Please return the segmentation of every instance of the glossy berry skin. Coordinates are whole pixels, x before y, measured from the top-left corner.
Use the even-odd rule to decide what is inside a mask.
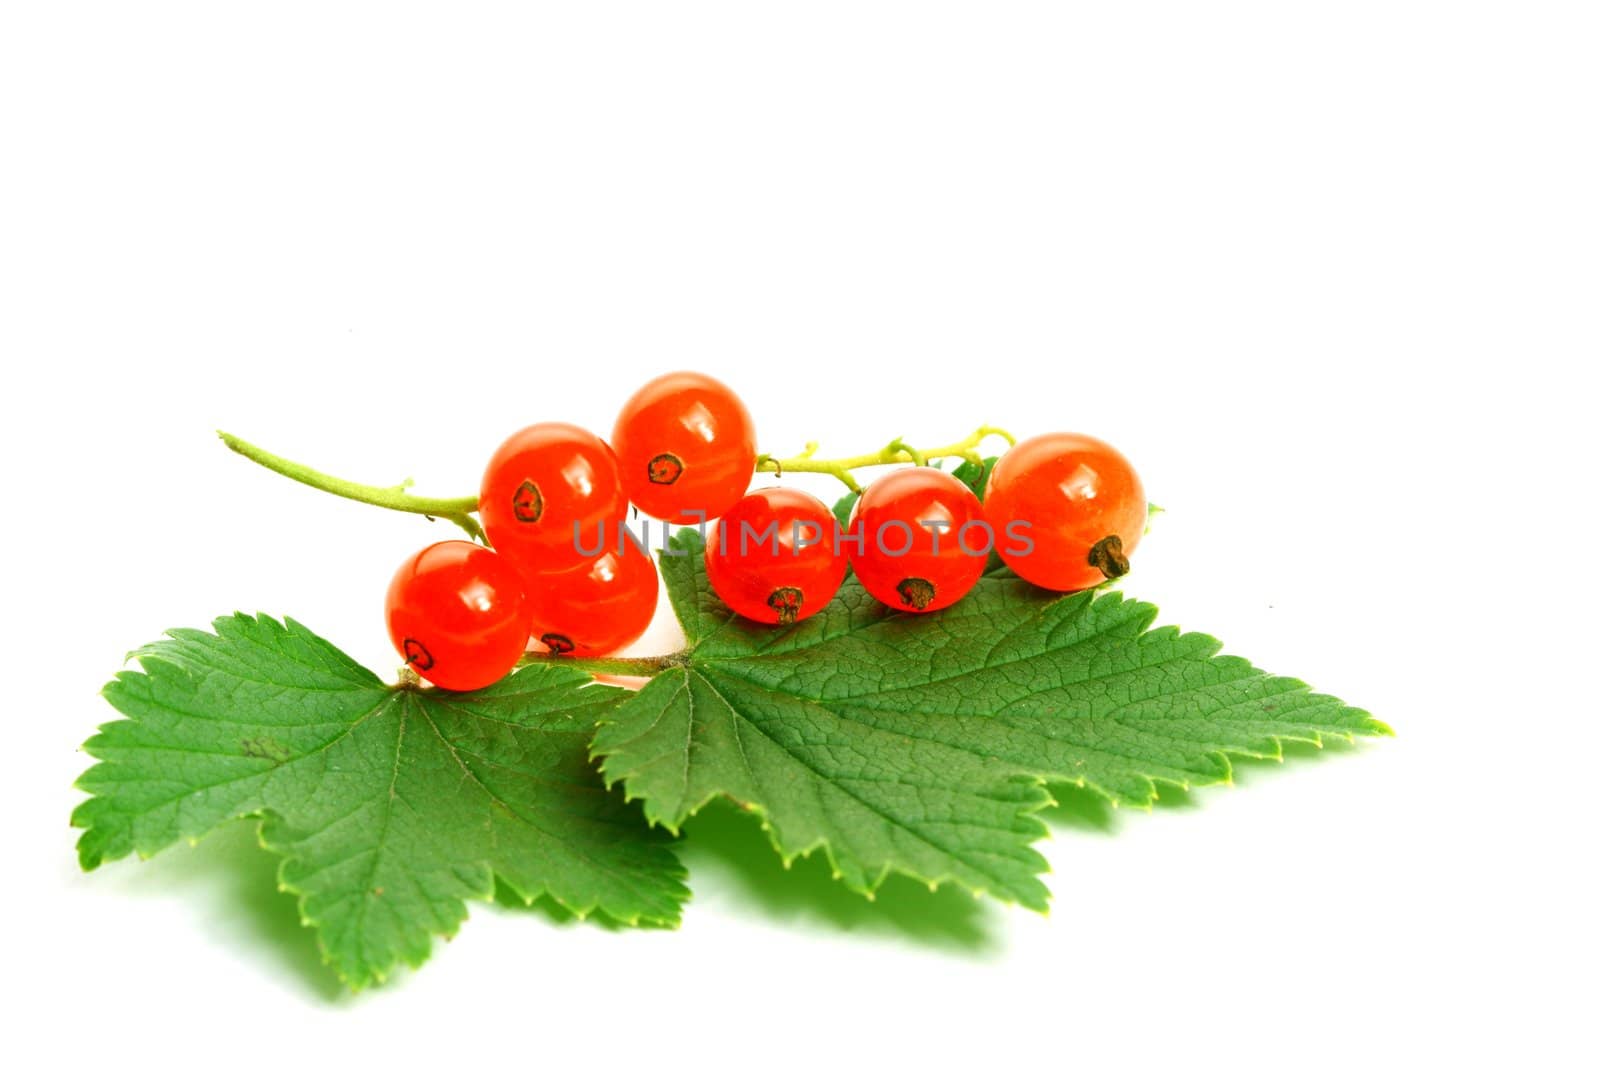
[[[529,576],[527,586],[532,622],[531,637],[544,643],[551,652],[581,656],[604,656],[631,644],[646,630],[654,614],[658,596],[657,569],[646,551],[626,540],[619,549],[605,552],[577,567],[563,571]]]
[[[997,551],[1014,572],[1031,583],[1055,591],[1080,591],[1127,572],[1127,558],[1137,546],[1147,521],[1147,503],[1140,479],[1125,457],[1105,442],[1079,433],[1052,433],[1024,440],[1006,452],[997,462],[988,481],[984,506],[997,538]],[[1022,533],[1033,542],[1032,550],[1007,532],[1014,521],[1031,523]]]
[[[552,422],[530,425],[507,439],[491,457],[480,486],[479,512],[490,543],[522,569],[531,573],[571,568],[585,561],[574,545],[574,521],[582,525],[581,543],[591,548],[599,546],[602,528],[608,545],[615,547],[618,525],[626,516],[628,502],[622,489],[616,458],[609,446],[595,434],[574,425]]]
[[[970,488],[952,476],[932,467],[901,468],[869,484],[857,501],[850,518],[849,534],[861,536],[846,541],[851,566],[868,593],[887,606],[911,612],[933,612],[955,603],[974,586],[984,571],[990,543],[982,506]]]
[[[837,520],[822,501],[806,493],[784,487],[758,489],[742,498],[709,529],[705,549],[706,574],[714,591],[733,612],[753,621],[771,624],[795,622],[815,614],[828,604],[842,583],[849,565],[836,540]]]
[[[464,541],[447,541],[430,545],[409,558],[397,571],[389,587],[386,600],[387,623],[392,642],[412,671],[443,689],[472,690],[492,684],[510,672],[526,648],[532,621],[519,572],[507,561],[489,548]]]
[[[612,436],[626,496],[644,513],[682,526],[720,517],[745,494],[753,475],[756,452],[754,427],[749,413],[734,392],[717,380],[695,372],[676,372],[654,379],[633,395],[619,414]]]

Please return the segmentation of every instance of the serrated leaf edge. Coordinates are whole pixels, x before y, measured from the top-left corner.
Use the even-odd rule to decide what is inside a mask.
[[[1261,740],[1272,745],[1268,751],[1256,751],[1224,745],[1207,753],[1219,768],[1213,778],[1137,774],[1145,786],[1142,799],[1130,801],[1081,776],[1045,775],[1019,769],[1008,781],[1037,786],[1046,798],[1036,806],[1018,809],[1017,814],[1039,829],[1038,834],[1028,839],[1029,846],[1052,837],[1048,825],[1034,816],[1058,803],[1048,793],[1050,785],[1073,785],[1106,800],[1114,808],[1151,812],[1164,786],[1174,786],[1186,792],[1197,786],[1233,785],[1236,762],[1241,759],[1283,762],[1286,744],[1309,744],[1321,750],[1331,738],[1355,747],[1359,736],[1394,736],[1393,728],[1364,710],[1340,700],[1341,706],[1361,716],[1365,730],[1322,729],[1308,725],[1302,733],[1267,734]],[[780,841],[764,807],[719,790],[671,818],[662,818],[651,798],[635,791],[628,777],[610,772],[608,758],[621,749],[602,749],[591,743],[591,756],[600,763],[602,777],[609,789],[621,782],[625,800],[641,802],[647,822],[680,837],[683,825],[713,800],[722,798],[760,819],[762,829],[787,869],[795,858],[807,857],[821,847],[834,878],[872,900],[890,873],[899,873],[934,890],[947,881],[961,884],[977,897],[994,895],[961,882],[956,874],[930,879],[889,861],[858,886],[845,877],[828,840],[821,836],[805,846],[787,850]],[[1224,655],[1222,641],[1200,631],[1186,631],[1175,625],[1152,627],[1159,608],[1143,600],[1130,600],[1131,605],[1148,609],[1148,615],[1138,627],[1138,638],[1168,629],[1178,636],[1194,632],[1214,643],[1206,657],[1207,661]],[[691,658],[685,666],[671,668],[657,677],[692,670],[696,665],[692,657],[697,646],[718,630],[691,640],[683,654]],[[1089,593],[1095,602],[1104,597],[1127,599],[1108,582]],[[1294,684],[1308,695],[1324,695],[1297,677],[1260,672]],[[1035,847],[1028,850],[1040,861],[1039,876],[1052,873],[1047,860]],[[1044,602],[1039,613],[1043,613],[1077,593]],[[1252,670],[1261,670],[1246,658],[1227,654]],[[617,720],[601,716],[596,728],[615,725]],[[1040,912],[1048,911],[1049,887],[1043,886],[1045,898]],[[690,627],[679,618],[686,635]]]
[[[349,973],[336,962],[326,946],[322,923],[307,914],[308,891],[287,879],[286,870],[293,857],[266,841],[267,831],[281,819],[273,809],[262,807],[234,816],[218,825],[253,820],[257,823],[255,834],[259,847],[279,860],[275,874],[276,889],[294,897],[301,926],[316,931],[315,938],[322,964],[335,973],[341,983],[352,992],[383,984],[392,976],[395,968],[374,968],[366,975]],[[527,906],[546,896],[581,922],[596,912],[633,928],[677,929],[681,924],[681,906],[689,901],[692,895],[686,883],[688,872],[673,853],[675,881],[666,892],[679,907],[679,911],[667,920],[646,919],[641,913],[623,914],[598,904],[585,908],[578,907],[546,887],[530,894],[502,877],[487,860],[480,863],[487,875],[487,889],[483,894],[467,893],[455,898],[463,902],[494,902],[496,881],[504,884]],[[219,636],[215,631],[216,624],[236,620],[263,624],[286,632],[295,627],[316,636],[291,617],[286,616],[281,620],[263,613],[236,612],[213,621],[213,634],[194,628],[173,628],[162,632],[164,636],[177,641],[190,634],[208,638]],[[132,844],[122,851],[86,854],[82,845],[84,838],[80,835],[76,844],[80,867],[85,873],[133,854],[142,862],[150,860],[176,842],[169,842],[153,849],[144,849]],[[431,958],[436,940],[450,941],[458,932],[468,916],[453,917],[425,941],[420,952],[397,951],[396,959],[413,970],[418,969]],[[127,654],[123,661],[125,666],[136,661],[142,666],[146,658],[158,659],[194,677],[194,669],[180,657],[171,656],[161,642],[151,642]],[[84,815],[89,800],[75,806],[69,818],[69,826],[86,831],[94,825],[92,815]],[[395,698],[396,692],[391,688],[387,695],[339,735],[340,740]],[[124,717],[105,721],[78,748],[100,761],[89,748],[107,725],[128,719]],[[91,799],[99,795],[85,784],[88,768],[73,783],[72,787],[88,794]],[[202,835],[178,838],[193,847],[217,828]],[[118,679],[114,678],[99,689],[102,699]],[[615,787],[601,776],[607,790]],[[588,685],[604,685],[591,679]],[[676,838],[676,831],[666,828]]]
[[[934,891],[946,883],[963,885],[975,898],[992,897],[1007,905],[1015,904],[1042,913],[1048,912],[1048,888],[1044,889],[1045,904],[1036,910],[1023,902],[989,893],[982,889],[965,885],[953,874],[930,879],[899,864],[886,861],[859,884],[845,876],[826,837],[819,835],[805,846],[786,848],[780,840],[763,804],[741,800],[724,791],[713,792],[699,803],[690,806],[675,820],[658,817],[649,798],[634,791],[629,780],[606,770],[604,758],[617,750],[592,749],[592,755],[600,761],[602,776],[609,789],[621,783],[625,800],[641,803],[648,823],[680,838],[685,824],[708,805],[720,799],[757,818],[764,833],[785,868],[790,869],[795,860],[806,858],[821,849],[833,878],[871,901],[890,874],[899,874]],[[1057,804],[1045,791],[1037,805],[1020,809],[1018,815],[1027,819]],[[1029,843],[1050,837],[1049,828],[1041,819],[1030,819],[1040,832]],[[1029,849],[1040,862],[1039,876],[1051,873],[1048,861],[1037,850]],[[1007,780],[1024,783],[1034,776],[1016,773]],[[600,719],[599,726],[612,725],[616,720]],[[685,667],[676,667],[658,677],[674,672],[687,671]]]

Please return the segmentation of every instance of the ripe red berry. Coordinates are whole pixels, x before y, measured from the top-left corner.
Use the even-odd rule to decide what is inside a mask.
[[[1024,440],[1006,452],[997,462],[988,481],[984,509],[996,531],[998,552],[1014,572],[1031,583],[1056,591],[1082,590],[1128,572],[1127,558],[1138,544],[1147,521],[1147,505],[1141,481],[1125,457],[1108,444],[1083,434],[1053,433]],[[1021,537],[1012,536],[1012,523],[1029,523],[1016,528]]]
[[[389,587],[386,600],[387,623],[392,642],[414,672],[443,689],[474,690],[504,678],[525,651],[532,622],[521,577],[510,563],[488,548],[465,541],[447,541],[430,545],[409,558],[398,570]]]
[[[848,564],[836,541],[837,520],[817,497],[781,486],[752,491],[734,505],[708,531],[705,549],[706,572],[712,588],[731,610],[746,618],[765,623],[790,623],[809,617],[827,605],[843,582]]]
[[[563,423],[538,423],[515,433],[496,450],[486,469],[480,489],[479,510],[487,536],[496,549],[528,573],[567,569],[585,562],[575,547],[575,536],[581,536],[586,547],[599,545],[602,534],[615,547],[617,526],[626,516],[627,506],[613,452],[603,440],[583,428]],[[575,535],[574,523],[580,526],[582,535]]]
[[[752,419],[740,399],[721,382],[696,372],[676,372],[652,380],[631,397],[618,416],[612,437],[626,494],[639,509],[654,517],[681,525],[692,525],[722,515],[744,495],[753,476],[756,448]]]
[[[927,466],[899,469],[869,484],[856,503],[849,522],[849,560],[860,582],[872,596],[888,606],[914,612],[934,612],[961,599],[981,577],[993,539],[984,519],[984,509],[970,488],[949,474]]]
[[[654,614],[658,595],[657,570],[648,553],[629,541],[570,570],[528,576],[527,592],[532,618],[531,636],[543,642],[552,652],[601,657],[631,644],[646,630]]]

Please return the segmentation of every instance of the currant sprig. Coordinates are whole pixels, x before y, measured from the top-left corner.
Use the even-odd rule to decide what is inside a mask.
[[[593,671],[659,669],[660,662],[607,658],[642,635],[657,608],[658,574],[650,554],[623,523],[629,505],[676,525],[710,524],[704,545],[708,583],[733,612],[756,623],[790,626],[822,610],[852,568],[864,589],[885,606],[910,613],[931,613],[955,604],[975,586],[994,551],[1026,580],[1056,591],[1083,589],[1125,573],[1147,513],[1141,484],[1122,454],[1093,438],[1058,432],[1019,443],[1008,431],[986,424],[951,445],[921,450],[898,437],[874,452],[820,460],[816,442],[786,460],[757,452],[753,419],[729,387],[703,374],[679,371],[647,382],[623,406],[608,441],[570,423],[540,422],[511,434],[489,459],[477,497],[434,498],[411,495],[410,483],[376,488],[325,474],[223,433],[228,448],[296,481],[349,499],[453,522],[474,539],[429,545],[404,563],[391,583],[387,603],[389,631],[408,671],[442,688],[473,690],[494,682],[525,660],[530,644],[548,655],[579,656]],[[830,474],[857,495],[848,521],[841,525],[820,499],[787,486],[748,490],[757,472]],[[980,465],[982,443],[997,436],[1013,446],[990,471],[987,501],[932,461],[953,456]],[[877,466],[901,466],[863,488],[851,472]]]

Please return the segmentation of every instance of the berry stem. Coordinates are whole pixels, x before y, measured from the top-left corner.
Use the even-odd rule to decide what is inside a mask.
[[[218,435],[229,449],[266,468],[300,483],[341,497],[394,510],[450,521],[458,526],[472,539],[486,543],[482,528],[472,514],[477,508],[476,497],[437,498],[412,495],[407,492],[408,483],[386,488],[370,486],[329,475],[276,455],[226,432],[218,431]]]
[[[806,449],[795,456],[779,459],[766,455],[758,456],[756,467],[757,472],[778,473],[820,473],[834,476],[857,493],[862,488],[850,472],[859,468],[910,462],[925,465],[930,460],[948,457],[957,457],[972,460],[978,456],[977,447],[990,437],[1000,437],[1010,444],[1016,444],[1013,435],[1001,428],[985,425],[953,444],[926,450],[911,449],[899,438],[878,451],[832,460],[814,458],[817,447],[814,442],[808,442]]]
[[[470,538],[488,544],[480,524],[473,514],[478,508],[478,498],[471,496],[444,498],[416,496],[408,493],[409,482],[393,487],[376,487],[332,476],[277,455],[224,431],[217,434],[229,449],[266,468],[298,482],[341,497],[385,508],[449,521],[460,527]],[[985,425],[950,445],[924,450],[913,449],[898,438],[877,451],[836,459],[816,459],[817,442],[809,442],[801,453],[781,460],[765,454],[758,456],[755,471],[769,473],[818,473],[832,475],[853,491],[860,492],[862,488],[850,471],[860,468],[905,463],[924,465],[937,458],[957,457],[976,462],[981,457],[977,447],[990,437],[999,437],[1014,446],[1015,437],[1000,427]]]

